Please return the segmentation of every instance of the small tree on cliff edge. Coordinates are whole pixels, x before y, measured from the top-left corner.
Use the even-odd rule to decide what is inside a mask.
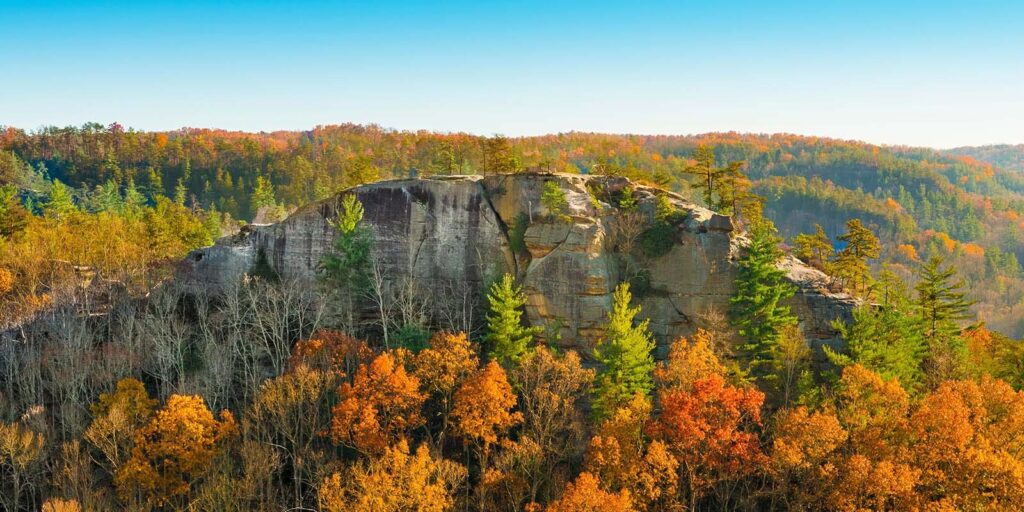
[[[784,280],[785,272],[778,268],[777,264],[783,253],[778,246],[780,240],[772,223],[766,219],[761,219],[752,226],[750,244],[740,262],[735,294],[732,298],[732,320],[744,340],[741,350],[747,358],[750,370],[758,377],[766,377],[771,371],[784,327],[796,323],[796,318],[790,314],[790,308],[782,303],[796,292],[794,286]]]
[[[655,344],[648,330],[649,319],[645,319],[634,326],[635,316],[641,311],[640,307],[630,307],[631,296],[628,283],[622,283],[614,290],[613,303],[604,337],[594,349],[594,357],[605,367],[599,374],[594,390],[593,411],[597,418],[606,418],[638,393],[646,395],[653,389],[653,376],[654,362],[652,354]]]
[[[340,292],[342,314],[347,328],[351,329],[354,325],[354,299],[365,291],[369,284],[369,260],[372,241],[370,232],[361,225],[364,211],[362,204],[352,193],[342,198],[342,207],[333,221],[328,222],[337,231],[332,250],[323,256],[322,265],[324,279],[328,285]]]
[[[536,334],[540,332],[539,328],[523,326],[521,309],[525,304],[526,300],[521,288],[515,285],[513,276],[505,273],[501,280],[491,285],[488,298],[490,312],[487,317],[487,340],[491,347],[490,357],[506,367],[516,362],[527,352]]]

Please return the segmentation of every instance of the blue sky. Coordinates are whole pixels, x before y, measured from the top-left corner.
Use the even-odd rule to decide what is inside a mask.
[[[141,129],[170,129],[187,126],[251,130],[299,129],[339,122],[377,123],[392,128],[528,135],[574,130],[625,133],[685,134],[712,131],[786,132],[935,147],[1005,142],[1024,143],[1024,2],[969,1],[667,2],[532,2],[205,2],[0,2],[0,125],[27,127],[116,121]]]

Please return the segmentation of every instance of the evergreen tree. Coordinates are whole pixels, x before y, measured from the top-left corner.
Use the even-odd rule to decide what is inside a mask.
[[[251,209],[254,216],[258,210],[263,207],[276,208],[277,204],[276,198],[273,186],[269,180],[262,176],[257,176],[254,190],[251,197]]]
[[[963,377],[963,367],[966,356],[966,346],[960,334],[960,322],[969,318],[968,309],[973,303],[965,298],[964,283],[962,279],[954,281],[957,272],[952,266],[944,267],[941,256],[934,256],[921,266],[918,275],[919,280],[915,288],[917,295],[917,305],[923,326],[923,334],[927,344],[926,366],[930,384],[935,385],[945,380]]]
[[[72,197],[70,189],[59,180],[55,179],[50,190],[49,196],[43,206],[43,212],[46,217],[58,220],[62,220],[77,210]]]
[[[340,294],[343,319],[347,322],[347,327],[354,327],[354,305],[356,298],[365,293],[370,283],[369,276],[370,254],[372,243],[372,237],[370,231],[361,225],[365,209],[354,194],[347,194],[342,199],[341,208],[330,225],[337,231],[332,250],[324,255],[322,259],[323,276],[327,285]]]
[[[124,196],[122,212],[125,217],[131,220],[137,220],[141,217],[146,201],[143,195],[137,189],[133,180],[130,179],[127,187],[125,191]]]
[[[94,209],[98,212],[121,213],[124,207],[124,202],[118,185],[112,178],[102,185],[98,191],[94,205]]]
[[[491,347],[490,357],[506,367],[518,362],[523,355],[529,350],[535,336],[541,329],[523,326],[521,308],[525,305],[526,299],[520,287],[516,286],[512,275],[504,274],[501,280],[493,284],[487,297],[490,311],[487,317],[487,340]]]
[[[769,375],[783,328],[796,322],[796,318],[790,314],[790,307],[782,304],[795,293],[795,287],[784,279],[786,274],[776,265],[783,255],[778,245],[781,241],[776,233],[776,228],[765,218],[754,224],[751,234],[750,245],[740,261],[735,294],[731,299],[732,306],[731,319],[745,341],[741,348],[754,375],[762,377]]]
[[[187,198],[187,188],[184,182],[184,178],[179,178],[176,184],[174,194],[174,202],[180,206],[184,206]]]
[[[800,234],[793,238],[794,250],[796,256],[807,264],[819,269],[825,269],[827,263],[832,256],[834,250],[831,239],[827,235],[820,224],[815,224],[815,234]]]
[[[17,188],[12,185],[0,186],[0,238],[11,238],[23,231],[27,225],[30,214],[21,204],[18,200]]]
[[[716,167],[714,148],[704,145],[699,145],[694,151],[695,164],[686,169],[687,173],[696,176],[697,180],[692,186],[700,191],[703,199],[707,206],[724,214],[735,214],[741,210],[741,204],[749,195],[750,182],[742,173],[743,162],[733,162],[723,167]]]
[[[204,227],[212,239],[216,240],[222,236],[222,217],[216,206],[211,204],[202,219]]]
[[[630,307],[631,296],[628,283],[621,283],[614,291],[612,309],[609,314],[609,320],[605,327],[605,335],[594,348],[594,358],[604,366],[598,375],[593,391],[593,412],[599,419],[608,417],[638,393],[646,395],[653,389],[653,376],[654,362],[652,354],[655,344],[648,330],[649,318],[635,324],[635,317],[641,310],[640,306]]]
[[[847,245],[838,253],[830,268],[834,274],[842,279],[844,285],[850,287],[852,291],[862,293],[867,292],[871,282],[868,260],[878,258],[881,251],[881,245],[877,236],[858,219],[850,219],[846,224],[847,232],[837,238]]]
[[[888,379],[896,378],[907,391],[919,391],[924,381],[922,363],[928,349],[922,331],[920,318],[913,310],[913,304],[905,283],[890,272],[883,272],[880,283],[879,305],[863,305],[853,311],[853,321],[849,324],[838,322],[834,324],[845,342],[845,349],[841,354],[825,347],[825,353],[835,365],[842,367],[858,364]]]

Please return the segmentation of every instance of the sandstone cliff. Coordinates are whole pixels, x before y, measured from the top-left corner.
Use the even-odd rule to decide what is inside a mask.
[[[528,296],[526,312],[531,325],[558,326],[563,346],[586,347],[600,336],[615,285],[624,279],[637,280],[644,287],[636,294],[660,344],[691,331],[728,310],[736,276],[736,261],[746,241],[731,220],[662,190],[633,184],[623,178],[561,174],[521,174],[513,175],[440,177],[382,182],[352,189],[365,208],[364,220],[374,233],[374,259],[387,276],[396,282],[411,277],[429,290],[470,290],[479,295],[488,281],[506,271],[517,274]],[[339,207],[341,195],[302,208],[278,224],[251,227],[188,256],[192,276],[207,282],[226,282],[263,264],[285,278],[314,279],[322,255],[331,247],[333,230],[328,223]],[[780,264],[800,290],[791,302],[805,335],[821,343],[836,339],[830,322],[836,318],[847,319],[856,302],[852,297],[825,291],[826,276],[790,257]],[[621,222],[617,204],[624,194],[631,194],[644,218],[653,215],[657,196],[664,195],[679,212],[671,232],[671,246],[664,255],[646,256],[631,242],[636,234]],[[540,199],[545,182],[556,182],[569,204],[558,216],[546,210]]]

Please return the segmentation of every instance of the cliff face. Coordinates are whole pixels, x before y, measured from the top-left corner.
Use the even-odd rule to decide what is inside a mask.
[[[518,275],[527,295],[526,315],[532,325],[559,326],[562,345],[578,348],[590,346],[601,334],[616,283],[638,277],[645,286],[636,295],[660,344],[689,333],[728,311],[737,271],[736,263],[746,239],[734,229],[732,220],[658,189],[635,185],[622,178],[560,174],[522,174],[516,175],[440,177],[375,183],[352,190],[365,207],[364,222],[374,231],[374,262],[393,283],[412,279],[431,292],[435,308],[449,296],[480,293],[489,280],[507,271]],[[278,224],[252,227],[189,255],[190,274],[206,282],[226,282],[265,264],[284,278],[314,279],[322,255],[331,248],[333,230],[328,222],[340,207],[340,195],[303,208]],[[848,319],[857,301],[848,296],[825,291],[826,276],[790,257],[780,264],[799,289],[791,304],[806,336],[825,343],[837,336],[829,324],[835,318]],[[633,238],[614,205],[624,192],[633,194],[640,213],[653,214],[657,196],[663,195],[682,213],[671,234],[671,249],[657,257],[644,256]],[[569,203],[561,216],[550,215],[540,199],[545,182],[555,182]]]

